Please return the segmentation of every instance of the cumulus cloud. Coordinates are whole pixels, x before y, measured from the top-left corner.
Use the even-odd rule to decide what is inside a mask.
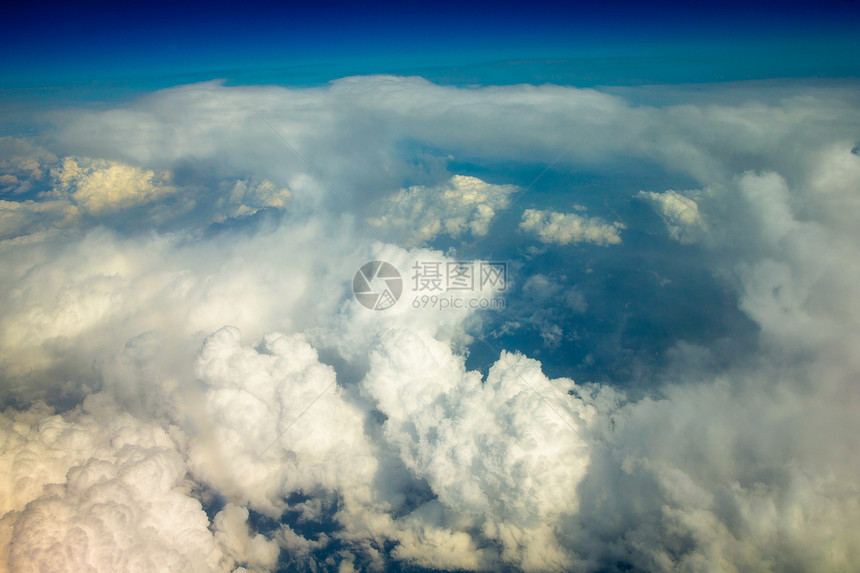
[[[455,175],[446,183],[430,187],[416,186],[401,190],[384,201],[383,214],[371,221],[388,235],[405,237],[404,245],[419,245],[432,240],[441,233],[456,239],[467,232],[476,237],[481,237],[487,234],[491,222],[498,211],[507,207],[510,195],[518,189],[512,185],[493,185],[474,177]]]
[[[184,351],[187,362],[204,336],[227,324],[236,326],[249,336],[255,337],[297,323],[303,328],[318,327],[335,320],[357,266],[372,257],[370,248],[353,245],[346,234],[326,241],[322,252],[308,248],[302,253],[284,245],[320,245],[325,238],[338,236],[318,221],[298,221],[290,225],[248,236],[240,230],[206,241],[189,241],[185,235],[125,237],[116,232],[98,227],[83,234],[61,234],[42,240],[22,244],[8,251],[4,264],[0,345],[3,349],[0,367],[12,381],[3,391],[34,393],[55,382],[53,369],[59,368],[74,380],[93,386],[99,382],[92,380],[92,361],[121,351],[127,342],[149,331],[167,333],[164,357]],[[330,261],[326,267],[319,266],[321,259]]]
[[[211,421],[211,432],[203,432],[191,443],[190,464],[197,476],[220,492],[273,516],[280,515],[286,507],[284,499],[292,492],[312,492],[319,489],[334,491],[345,489],[342,482],[368,484],[376,466],[363,434],[361,410],[343,400],[332,368],[319,363],[316,351],[300,336],[268,335],[258,348],[242,347],[238,329],[224,328],[207,338],[196,365],[196,375],[205,385],[205,419]],[[313,408],[305,418],[305,408]]]
[[[448,346],[429,337],[405,331],[391,331],[371,353],[371,367],[361,387],[387,417],[383,429],[386,441],[395,449],[411,473],[427,482],[437,499],[421,512],[428,512],[436,503],[450,525],[458,522],[457,529],[477,531],[470,542],[435,549],[461,553],[458,562],[447,565],[462,568],[493,568],[503,561],[528,570],[549,570],[571,567],[571,557],[553,534],[560,521],[577,510],[575,488],[585,473],[589,459],[588,446],[577,431],[593,413],[585,404],[567,399],[573,384],[570,380],[547,380],[537,363],[522,356],[503,353],[483,382],[478,372],[466,372],[461,358],[452,354]],[[404,558],[426,567],[438,566],[430,548],[412,548],[404,544],[397,551]]]
[[[2,500],[0,529],[3,563],[11,571],[75,571],[92,570],[215,571],[222,553],[209,528],[209,521],[199,501],[192,497],[183,458],[170,429],[142,422],[111,408],[107,403],[90,400],[84,409],[56,416],[43,404],[22,412],[10,412],[2,416],[3,447]]]
[[[573,213],[561,213],[553,211],[534,209],[528,209],[523,212],[520,228],[525,231],[536,235],[541,242],[560,245],[575,244],[583,242],[603,246],[621,243],[620,230],[624,228],[623,223],[617,222],[609,224],[596,217],[589,218]]]
[[[82,218],[103,220],[123,210],[158,202],[147,215],[137,211],[136,216],[144,220],[162,220],[188,208],[192,201],[179,208],[175,203],[171,208],[164,204],[165,197],[177,195],[178,189],[170,181],[171,175],[167,172],[160,173],[121,163],[100,159],[64,157],[61,161],[32,149],[26,161],[37,175],[40,185],[32,188],[34,199],[0,202],[0,240],[27,236],[36,233],[50,233],[82,223]],[[16,177],[8,171],[15,167],[0,162],[0,170],[6,170],[5,176]]]
[[[702,232],[706,230],[706,226],[700,214],[696,201],[685,195],[672,190],[660,193],[640,191],[638,196],[651,202],[663,220],[671,237],[679,242],[688,244],[693,243]]]
[[[166,172],[157,174],[151,170],[138,168],[105,160],[77,159],[73,157],[66,157],[52,173],[57,183],[57,191],[62,194],[67,194],[74,204],[87,211],[96,214],[157,200],[176,191],[169,181],[169,176]]]
[[[228,566],[228,570],[234,566],[239,565],[248,572],[261,571],[270,571],[276,567],[279,554],[279,547],[277,542],[266,538],[261,534],[253,532],[247,523],[249,514],[246,508],[229,503],[215,517],[213,521],[215,532],[214,537],[220,544],[231,562]]]
[[[624,170],[629,160],[648,162],[692,178],[702,186],[730,183],[735,175],[749,169],[771,168],[790,178],[811,168],[810,158],[837,142],[845,142],[847,153],[856,142],[858,121],[853,112],[852,88],[776,85],[769,89],[752,86],[713,86],[706,93],[692,88],[654,88],[643,105],[644,93],[634,91],[626,97],[593,90],[554,86],[518,86],[467,88],[435,85],[417,77],[366,76],[341,79],[320,87],[293,90],[274,86],[229,88],[214,82],[170,88],[102,112],[82,111],[67,113],[56,139],[61,151],[162,168],[180,161],[208,167],[214,172],[249,171],[287,186],[298,199],[313,201],[323,184],[306,176],[307,166],[270,130],[270,124],[342,195],[367,200],[410,180],[433,186],[450,177],[445,168],[450,156],[457,161],[553,162],[572,167],[583,165]],[[437,151],[405,154],[411,141]]]
[[[289,190],[263,178],[242,178],[217,181],[192,182],[179,186],[174,181],[174,173],[169,170],[156,171],[122,162],[84,157],[67,156],[59,159],[37,147],[14,143],[18,152],[27,154],[0,161],[0,182],[16,187],[7,200],[0,200],[0,240],[26,237],[37,233],[48,234],[73,226],[87,228],[94,220],[103,225],[128,229],[161,226],[171,221],[217,223],[251,216],[265,209],[283,210],[292,196]],[[26,189],[21,185],[20,172],[25,168],[30,170],[29,180]]]

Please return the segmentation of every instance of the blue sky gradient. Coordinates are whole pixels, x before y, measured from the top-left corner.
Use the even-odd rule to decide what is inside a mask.
[[[840,77],[860,75],[860,2],[832,0],[823,3],[785,2],[700,4],[675,2],[558,5],[548,2],[485,5],[451,2],[420,6],[403,3],[301,5],[266,3],[190,6],[156,2],[132,6],[109,3],[51,5],[18,5],[6,10],[5,46],[0,52],[0,86],[6,89],[68,87],[103,89],[118,85],[148,89],[219,77],[238,84],[271,83],[294,85],[319,84],[342,76],[373,73],[417,73],[444,83],[559,83],[582,85],[673,83],[789,77]]]

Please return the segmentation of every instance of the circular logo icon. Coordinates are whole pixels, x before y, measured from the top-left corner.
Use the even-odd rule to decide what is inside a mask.
[[[399,272],[392,264],[382,261],[370,261],[361,266],[356,273],[353,280],[353,292],[356,299],[365,307],[372,310],[385,310],[393,306],[402,294],[403,282]]]

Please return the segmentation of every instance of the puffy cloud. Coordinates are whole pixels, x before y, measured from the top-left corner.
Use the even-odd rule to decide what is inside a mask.
[[[154,201],[176,192],[176,188],[170,184],[169,175],[114,162],[103,160],[81,159],[67,156],[51,174],[57,182],[57,191],[62,194],[67,194],[73,203],[86,211],[96,215]]]
[[[688,244],[695,242],[698,236],[706,230],[706,226],[700,214],[696,200],[672,190],[660,193],[640,191],[638,196],[651,202],[663,220],[671,237],[679,242]]]
[[[849,150],[851,143],[839,142],[819,151],[809,176],[809,185],[817,207],[827,224],[839,226],[848,230],[856,223],[852,215],[859,207],[857,194],[851,191],[851,185],[860,178],[860,145]]]
[[[207,338],[196,365],[196,375],[206,386],[202,416],[208,423],[191,443],[190,465],[197,476],[223,494],[275,517],[285,509],[285,499],[293,492],[311,492],[321,489],[332,491],[344,489],[343,483],[367,485],[376,466],[362,431],[362,412],[343,400],[333,369],[319,362],[316,352],[302,336],[268,335],[258,348],[242,346],[239,331],[234,328],[224,328]]]
[[[606,426],[605,445],[595,452],[591,469],[580,490],[584,506],[577,518],[592,535],[625,540],[622,547],[583,546],[585,553],[599,547],[601,561],[627,563],[641,569],[666,571],[718,565],[725,570],[812,568],[835,572],[856,561],[857,491],[848,476],[857,471],[857,459],[845,458],[824,463],[821,451],[846,451],[851,447],[843,432],[857,403],[838,405],[832,396],[801,397],[779,385],[803,382],[780,380],[778,369],[768,369],[735,373],[735,380],[705,381],[667,389],[662,400],[645,400],[625,406],[611,414],[612,426]]]
[[[450,156],[457,161],[549,163],[621,171],[641,160],[690,177],[701,186],[730,183],[735,175],[748,170],[773,169],[792,180],[816,163],[810,159],[840,140],[850,153],[860,122],[854,112],[852,88],[787,85],[711,87],[707,90],[663,87],[615,95],[595,90],[556,86],[506,86],[467,88],[435,85],[416,77],[366,76],[340,79],[322,87],[291,89],[276,87],[228,87],[212,82],[170,88],[104,111],[82,111],[66,114],[57,140],[63,151],[143,165],[168,167],[178,162],[201,164],[216,173],[248,171],[288,186],[298,199],[313,201],[323,185],[303,176],[308,167],[277,138],[261,116],[343,196],[360,199],[352,204],[362,206],[382,191],[398,188],[405,179],[432,186],[450,177],[445,168]],[[410,143],[420,149],[410,154]]]
[[[249,572],[262,571],[270,571],[276,567],[279,554],[279,548],[276,541],[267,539],[262,535],[253,533],[247,522],[249,513],[246,508],[229,503],[214,517],[215,538],[232,561],[228,569],[233,569],[233,565],[240,564]]]
[[[351,278],[357,267],[372,256],[369,248],[353,245],[347,235],[325,241],[324,251],[283,249],[284,244],[321,245],[324,238],[338,236],[319,221],[298,221],[293,225],[248,236],[238,231],[207,241],[193,241],[182,235],[127,237],[100,227],[79,235],[72,233],[20,245],[5,251],[0,323],[0,345],[3,349],[0,365],[12,381],[4,390],[31,396],[57,381],[52,371],[61,368],[68,380],[87,381],[92,388],[92,360],[120,352],[127,342],[149,331],[167,333],[164,357],[182,353],[186,363],[194,356],[194,346],[206,335],[229,323],[254,338],[295,323],[301,328],[320,327],[336,319],[338,308],[347,297]],[[327,259],[330,263],[323,267],[318,263]],[[338,242],[343,250],[335,254]]]
[[[536,234],[541,242],[561,245],[574,244],[582,242],[603,246],[622,243],[619,230],[624,228],[623,223],[617,222],[609,224],[598,218],[588,218],[572,213],[562,213],[551,211],[535,209],[528,209],[523,212],[520,228],[525,231]]]
[[[560,149],[571,147],[570,133],[580,132],[588,143],[572,150],[573,157],[596,160],[610,148],[626,147],[647,116],[628,106],[624,99],[592,90],[577,90],[554,86],[465,89],[434,85],[418,77],[365,76],[341,79],[322,87],[289,90],[277,87],[227,88],[213,81],[153,93],[132,106],[123,106],[100,113],[82,112],[70,117],[59,137],[59,142],[97,157],[109,157],[139,164],[168,164],[180,158],[217,161],[221,170],[243,166],[274,180],[286,178],[292,191],[300,192],[303,186],[294,173],[306,167],[272,132],[273,127],[341,193],[350,195],[357,190],[396,188],[404,174],[426,179],[426,174],[410,169],[398,147],[406,140],[447,150],[458,159],[477,157],[528,160],[557,156]],[[425,155],[418,166],[438,174],[439,163]],[[97,127],[110,125],[110,130],[97,131]]]
[[[0,535],[4,535],[0,562],[12,571],[96,571],[145,569],[155,571],[215,571],[221,552],[208,527],[210,523],[199,501],[190,496],[190,483],[185,480],[186,468],[176,442],[166,430],[115,411],[109,404],[94,398],[86,406],[87,411],[77,410],[64,415],[52,415],[50,410],[40,405],[26,411],[2,415],[2,498]]]
[[[446,183],[430,187],[416,186],[401,190],[384,201],[383,214],[370,221],[388,235],[405,237],[404,245],[419,245],[432,240],[439,234],[445,234],[455,239],[468,232],[477,237],[486,235],[496,212],[507,207],[510,195],[518,189],[514,186],[489,184],[475,177],[455,175]]]
[[[181,186],[174,183],[174,173],[169,170],[156,171],[121,162],[83,157],[68,156],[58,159],[37,147],[15,141],[17,152],[28,154],[0,161],[0,184],[18,185],[8,200],[0,200],[0,241],[38,234],[49,234],[73,226],[88,228],[94,221],[124,230],[143,229],[168,224],[173,221],[193,221],[195,225],[215,223],[252,216],[265,209],[283,210],[292,196],[289,190],[263,178],[243,178],[214,181],[190,181]],[[25,167],[31,171],[28,182],[20,185],[21,172]]]
[[[387,332],[371,353],[371,367],[361,387],[385,415],[384,434],[412,474],[426,481],[436,497],[448,522],[460,529],[480,532],[470,543],[458,543],[436,549],[463,553],[455,568],[491,567],[498,561],[512,563],[527,570],[551,570],[571,567],[572,558],[553,533],[559,521],[577,510],[576,487],[586,472],[589,459],[588,446],[576,429],[585,427],[584,419],[592,413],[586,405],[567,394],[575,385],[569,380],[547,380],[537,363],[522,356],[503,353],[483,382],[478,372],[466,372],[461,358],[452,354],[448,346],[427,336],[403,330]],[[440,566],[427,556],[428,547],[420,550],[402,542],[397,554],[423,566]]]

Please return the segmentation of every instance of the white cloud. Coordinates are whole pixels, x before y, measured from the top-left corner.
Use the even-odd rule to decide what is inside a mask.
[[[246,508],[229,503],[215,516],[213,523],[215,531],[214,536],[232,562],[227,569],[233,569],[234,565],[239,564],[250,572],[261,571],[270,571],[276,567],[279,553],[279,546],[275,541],[267,539],[262,534],[254,534],[247,523],[249,513]]]
[[[337,309],[349,295],[349,282],[357,267],[372,256],[368,247],[354,245],[348,235],[335,233],[326,226],[342,228],[337,222],[302,221],[253,236],[230,232],[208,241],[191,241],[184,235],[126,237],[99,227],[80,236],[74,233],[62,234],[7,250],[5,257],[0,322],[0,368],[35,391],[39,388],[32,377],[44,378],[45,384],[54,384],[50,369],[62,366],[74,378],[91,376],[93,357],[119,352],[127,341],[152,330],[168,333],[168,353],[185,352],[187,362],[202,337],[229,323],[242,329],[248,336],[259,338],[268,332],[293,325],[302,328],[319,327],[336,319]],[[320,245],[302,251],[285,245]]]
[[[176,192],[176,187],[172,186],[167,173],[160,173],[106,160],[80,159],[65,157],[57,169],[52,170],[52,175],[57,183],[57,191],[62,194],[67,194],[73,203],[85,211],[96,214],[112,211],[158,200],[165,196]]]
[[[415,186],[404,189],[383,201],[382,215],[370,221],[387,235],[394,238],[403,237],[405,245],[420,245],[432,240],[439,234],[444,234],[456,239],[467,232],[476,237],[487,235],[489,226],[497,212],[508,206],[510,194],[518,190],[514,185],[493,185],[474,177],[455,175],[446,183],[430,187],[424,186]]]
[[[189,463],[197,476],[220,492],[269,515],[278,516],[285,508],[284,499],[291,492],[312,492],[319,489],[337,491],[357,481],[366,488],[377,466],[362,432],[362,413],[342,398],[333,369],[318,362],[317,353],[302,336],[268,335],[258,349],[242,346],[238,329],[224,328],[207,338],[196,365],[196,375],[206,385],[202,415],[210,426],[193,439]],[[305,408],[312,408],[305,417]]]
[[[55,416],[44,406],[1,417],[3,470],[0,483],[3,492],[0,523],[2,565],[12,571],[97,571],[144,569],[154,571],[213,571],[220,557],[220,550],[208,528],[209,522],[199,501],[190,496],[190,485],[185,479],[186,467],[175,443],[167,430],[138,420],[91,400],[92,413],[79,411]]]
[[[603,246],[621,243],[620,231],[625,226],[619,222],[609,224],[596,217],[588,218],[572,213],[561,213],[552,211],[533,209],[526,209],[523,214],[520,224],[520,229],[537,235],[541,242],[560,245],[575,244],[582,242]]]
[[[570,380],[549,381],[540,371],[539,364],[522,356],[503,353],[483,384],[478,373],[465,371],[462,359],[452,354],[449,347],[429,337],[402,330],[388,332],[371,354],[371,368],[361,387],[387,417],[383,427],[385,437],[413,475],[428,481],[449,524],[480,531],[476,539],[439,549],[463,554],[454,567],[493,567],[495,562],[508,562],[528,570],[549,570],[571,567],[571,557],[552,532],[559,521],[577,510],[576,486],[585,474],[589,459],[588,446],[577,432],[588,409],[580,402],[570,400],[566,392],[574,385]],[[429,548],[411,549],[406,544],[397,551],[423,567],[435,565],[424,554]]]
[[[264,209],[284,210],[292,196],[289,190],[264,178],[243,178],[223,180],[216,184],[210,181],[179,186],[173,180],[175,175],[169,170],[156,171],[121,162],[83,157],[67,156],[59,159],[39,149],[18,144],[30,154],[0,161],[0,184],[18,185],[8,200],[0,200],[0,240],[21,239],[29,235],[48,234],[70,227],[89,227],[93,221],[127,230],[160,225],[183,218],[190,219],[197,225],[248,217]],[[32,172],[25,186],[18,178],[24,165]],[[17,196],[25,192],[36,198],[20,200]],[[207,189],[211,184],[218,189]]]
[[[759,327],[761,348],[752,363],[740,363],[718,376],[694,367],[681,372],[682,382],[664,387],[661,399],[627,404],[613,413],[605,438],[609,447],[583,483],[582,499],[588,501],[608,486],[620,496],[610,504],[586,504],[578,519],[591,522],[593,530],[631,540],[624,552],[613,557],[649,570],[677,570],[714,566],[733,571],[794,568],[838,571],[857,561],[858,491],[850,477],[860,471],[860,458],[846,453],[853,448],[850,436],[857,432],[856,409],[859,404],[848,382],[860,369],[848,348],[857,344],[858,307],[849,285],[860,279],[860,269],[849,245],[858,240],[857,229],[799,219],[798,212],[808,214],[815,197],[804,185],[793,189],[778,174],[749,172],[705,202],[716,217],[707,241],[719,261],[729,253],[730,268],[715,263],[714,271],[735,274],[739,283],[740,307]],[[694,364],[705,349],[680,346],[674,358],[681,364]]]
[[[700,214],[696,201],[685,195],[672,190],[667,190],[666,192],[660,193],[640,191],[638,196],[651,202],[663,220],[671,237],[679,242],[687,244],[695,242],[702,232],[707,230],[705,223]]]

